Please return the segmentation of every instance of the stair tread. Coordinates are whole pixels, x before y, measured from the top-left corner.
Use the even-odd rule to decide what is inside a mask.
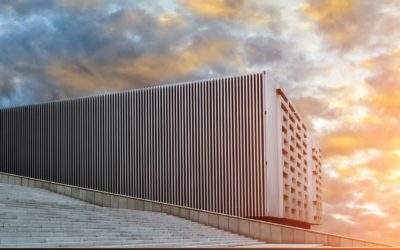
[[[189,246],[197,247],[222,246],[228,247],[257,245],[265,243],[187,220],[163,213],[114,208],[107,208],[91,204],[45,190],[1,183],[0,188],[0,243],[2,247],[64,247],[103,246],[176,247]]]

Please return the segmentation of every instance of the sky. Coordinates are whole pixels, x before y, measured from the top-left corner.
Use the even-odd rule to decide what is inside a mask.
[[[400,48],[400,1],[347,0],[304,1],[176,0],[155,1],[67,0],[49,1],[39,0],[0,0],[0,107],[5,107],[102,93],[160,84],[267,70],[278,83],[284,87],[321,145],[323,157],[323,178],[324,224],[313,229],[359,238],[400,245],[400,153]]]

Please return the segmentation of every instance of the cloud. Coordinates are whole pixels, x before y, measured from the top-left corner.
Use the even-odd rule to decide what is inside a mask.
[[[396,48],[395,50],[372,58],[368,60],[369,64],[369,69],[373,74],[365,80],[373,90],[373,94],[366,100],[366,105],[368,105],[381,115],[385,115],[395,117],[398,113],[400,106],[400,48]]]
[[[207,0],[199,1],[185,0],[181,0],[182,4],[188,9],[196,15],[207,19],[228,21],[231,22],[242,22],[243,25],[267,25],[271,22],[273,22],[276,15],[276,11],[271,5],[259,4],[258,1],[229,0]]]
[[[381,1],[377,2],[373,1],[345,0],[330,0],[326,1],[316,0],[310,0],[302,5],[301,9],[305,15],[307,17],[314,22],[317,28],[326,39],[328,43],[328,47],[336,49],[342,52],[346,52],[356,48],[361,49],[368,50],[395,46],[395,40],[400,34],[395,27],[399,25],[400,21],[397,17],[399,8],[394,1]]]
[[[158,83],[161,74],[164,81],[172,81],[188,79],[200,69],[214,68],[221,64],[227,58],[231,57],[234,48],[228,41],[215,39],[214,40],[200,41],[189,46],[181,51],[170,51],[166,54],[147,54],[131,58],[122,58],[118,60],[113,60],[108,63],[96,64],[96,62],[86,60],[67,62],[60,61],[49,65],[47,69],[48,74],[52,76],[56,82],[60,82],[63,88],[67,90],[69,95],[73,95],[79,93],[89,94],[95,89],[104,91],[110,88],[111,85],[113,89],[122,89],[142,87]],[[229,67],[228,64],[223,67]]]
[[[235,48],[231,34],[221,26],[193,30],[193,23],[187,23],[185,18],[168,11],[161,12],[158,16],[150,13],[140,4],[123,8],[128,3],[120,2],[120,8],[110,8],[117,3],[91,6],[90,2],[60,2],[43,6],[33,1],[28,3],[22,2],[2,2],[12,10],[3,21],[6,28],[0,32],[0,46],[4,49],[0,58],[0,69],[4,68],[2,83],[3,95],[8,95],[8,102],[3,101],[2,105],[22,104],[34,100],[40,101],[46,98],[63,98],[96,92],[125,89],[163,82],[192,79],[212,76],[217,73],[232,72],[236,61],[233,57]],[[16,97],[15,84],[9,79],[18,79],[21,91],[30,89],[29,83],[41,90],[24,101]],[[37,9],[47,15],[37,15]],[[77,10],[84,13],[77,16]],[[229,59],[233,63],[225,63]]]
[[[53,7],[54,5],[54,1],[40,0],[25,1],[21,0],[5,0],[0,2],[0,8],[8,12],[12,12],[22,16],[30,14],[35,12],[36,13],[42,12],[47,10]]]
[[[281,61],[287,58],[290,53],[287,49],[291,47],[286,41],[278,39],[271,37],[263,37],[257,36],[255,37],[251,37],[246,40],[244,48],[246,57],[250,65],[261,65],[267,63],[272,63],[277,61]],[[264,53],[259,53],[262,51]]]
[[[343,126],[336,131],[324,137],[324,145],[328,154],[345,154],[354,152],[355,149],[365,149],[374,147],[387,150],[400,146],[400,130],[398,126],[399,119],[398,112],[400,105],[399,99],[400,93],[398,90],[400,86],[400,72],[398,69],[400,66],[400,54],[397,49],[391,53],[385,54],[368,59],[374,66],[369,69],[370,75],[365,79],[365,83],[368,88],[368,94],[344,106],[347,108],[361,106],[368,110],[358,121],[350,120],[349,126]],[[345,103],[349,101],[342,98],[341,102]],[[338,96],[331,96],[331,98],[341,98]],[[354,113],[351,117],[355,117]]]
[[[389,244],[398,244],[398,239],[397,235],[389,225],[394,221],[398,221],[400,217],[398,213],[398,205],[400,201],[400,195],[396,193],[396,189],[385,181],[385,179],[395,163],[386,153],[378,154],[375,158],[353,165],[347,165],[343,161],[341,166],[331,165],[337,170],[338,176],[333,178],[325,174],[323,179],[324,183],[323,195],[324,199],[324,221],[323,225],[314,227],[314,229],[344,235],[350,235],[353,237],[375,241],[385,242]],[[348,160],[355,156],[346,157]]]
[[[317,23],[318,28],[327,33],[329,41],[343,49],[347,49],[353,45],[353,40],[358,39],[357,35],[359,27],[357,21],[357,11],[359,7],[359,2],[356,0],[331,0],[327,1],[309,1],[308,3],[304,4],[302,8],[305,14]]]
[[[149,5],[145,0],[134,5],[128,1],[113,2],[109,1],[61,1],[56,3],[43,1],[33,1],[28,3],[23,1],[2,2],[10,11],[3,11],[6,17],[3,21],[5,27],[0,34],[0,46],[5,50],[0,60],[0,64],[7,68],[10,79],[16,78],[20,80],[21,90],[29,88],[27,84],[34,83],[42,90],[30,98],[40,101],[44,98],[63,98],[90,93],[138,87],[156,83],[187,80],[235,73],[239,71],[245,72],[249,70],[241,53],[244,41],[235,30],[236,23],[232,23],[228,20],[214,23],[207,18],[196,16],[179,15],[175,12],[187,7],[178,6],[174,9],[156,4]],[[247,14],[236,13],[241,18],[253,18],[255,14],[251,13],[258,4],[255,2],[250,4],[239,3],[238,8],[245,8]],[[280,16],[271,6],[264,6],[258,11],[267,11],[266,16]],[[29,102],[20,102],[20,98],[9,98],[8,104]],[[260,58],[256,62],[261,64],[264,59]],[[151,12],[157,9],[157,14]]]
[[[317,116],[322,118],[329,119],[333,119],[339,116],[339,111],[334,109],[330,109],[329,104],[324,98],[320,98],[311,96],[304,96],[298,98],[294,100],[294,102],[297,108],[302,115],[309,117],[309,124],[311,123],[311,119]]]
[[[196,1],[189,1],[183,1],[183,3],[191,10],[197,14],[207,17],[212,18],[229,18],[237,16],[241,13],[241,9],[242,9],[244,5],[244,1],[240,0],[239,1],[231,0],[218,0],[214,1],[208,0],[200,2]]]
[[[83,12],[97,10],[97,11],[101,11],[106,9],[113,5],[117,5],[114,2],[105,0],[59,0],[58,2],[57,0],[57,5],[65,9],[71,9],[75,11],[81,11]],[[119,0],[119,5],[124,5],[126,1],[122,0],[120,2]]]
[[[317,227],[317,229],[339,234],[344,233],[357,237],[394,244],[398,244],[398,225],[392,223],[399,220],[398,205],[400,201],[400,195],[398,191],[400,178],[399,168],[400,164],[400,129],[398,125],[400,121],[398,113],[400,107],[398,90],[400,86],[400,56],[398,48],[363,60],[359,65],[368,72],[362,83],[367,89],[367,93],[356,99],[351,100],[350,95],[341,95],[330,92],[330,99],[324,99],[328,103],[339,97],[344,107],[363,107],[367,112],[359,119],[347,120],[343,118],[340,127],[323,135],[321,139],[324,157],[324,164],[326,173],[324,179],[325,218],[324,225]],[[347,117],[343,113],[342,117]],[[337,213],[341,215],[335,217]],[[351,117],[355,117],[354,113]]]
[[[11,96],[15,93],[15,88],[13,83],[9,81],[0,80],[0,88],[1,98],[7,98]]]

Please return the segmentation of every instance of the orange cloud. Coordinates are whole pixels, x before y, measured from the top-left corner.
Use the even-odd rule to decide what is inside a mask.
[[[93,92],[93,89],[106,89],[111,86],[115,89],[124,89],[144,86],[156,83],[162,74],[164,81],[173,81],[179,79],[183,79],[189,75],[197,72],[200,68],[218,64],[230,57],[234,48],[230,41],[214,39],[193,44],[184,50],[175,50],[165,54],[156,55],[154,54],[148,54],[137,57],[120,59],[104,64],[97,64],[93,62],[85,60],[81,60],[77,62],[63,61],[56,62],[50,65],[47,69],[47,73],[51,76],[73,95],[73,93],[86,94]]]
[[[161,15],[158,19],[158,20],[161,25],[168,26],[175,26],[173,27],[179,26],[183,26],[185,23],[184,17],[180,16],[168,14],[164,14],[166,15]]]
[[[397,45],[399,33],[397,27],[399,26],[398,9],[398,4],[394,1],[389,0],[375,1],[345,0],[328,0],[324,1],[316,0],[307,0],[300,9],[306,18],[314,23],[318,32],[326,39],[328,47],[341,50],[339,52],[348,52],[353,49],[362,50],[366,52],[374,51],[379,48],[386,49]]]
[[[398,239],[397,235],[389,225],[394,221],[398,221],[400,217],[398,210],[398,204],[400,204],[400,194],[398,191],[399,186],[393,181],[386,181],[390,175],[394,175],[400,164],[400,159],[387,151],[383,151],[372,159],[365,161],[361,161],[355,164],[350,162],[355,155],[350,155],[344,158],[340,165],[331,165],[328,167],[334,167],[338,175],[335,179],[329,176],[324,176],[324,189],[325,211],[324,224],[316,227],[314,229],[361,238],[377,241],[385,242],[389,244],[398,244]],[[333,216],[337,214],[342,216]],[[335,161],[330,162],[335,164]]]
[[[373,88],[373,94],[367,99],[366,104],[373,107],[375,111],[381,114],[385,114],[392,117],[396,117],[399,111],[400,107],[400,49],[396,49],[390,53],[379,56],[369,59],[372,65],[370,69],[373,73],[373,76],[367,79],[368,84]]]
[[[359,6],[359,2],[356,0],[329,0],[325,1],[313,1],[303,4],[302,11],[310,18],[317,23],[317,24],[322,30],[326,31],[329,39],[335,44],[341,46],[346,46],[353,41],[355,35],[358,28],[357,17],[356,19],[355,11]]]
[[[357,99],[352,100],[351,96],[356,93],[349,91],[345,94],[338,92],[329,92],[329,98],[321,99],[327,103],[323,107],[332,106],[330,102],[337,101],[342,102],[347,109],[340,109],[341,113],[336,113],[340,126],[335,130],[322,134],[320,139],[322,146],[326,172],[324,180],[325,217],[324,225],[316,227],[316,229],[325,231],[394,244],[399,244],[398,235],[400,224],[393,223],[400,220],[400,215],[398,207],[400,203],[400,144],[400,115],[400,57],[399,50],[397,49],[388,53],[369,58],[358,65],[371,73],[364,81],[368,88],[368,94],[362,95]],[[363,108],[367,110],[365,116],[361,119],[350,119],[358,114],[349,112],[352,109]]]
[[[315,20],[327,26],[333,26],[341,20],[345,19],[352,15],[352,14],[359,4],[358,1],[352,0],[351,1],[345,0],[330,0],[326,1],[311,1],[313,2],[303,4],[302,9],[305,13]]]
[[[344,124],[339,128],[341,129],[321,136],[321,145],[325,156],[328,157],[335,155],[349,155],[360,149],[373,149],[371,148],[389,150],[395,147],[400,147],[400,128],[398,127],[399,119],[391,116],[384,116],[377,114],[373,114],[362,120],[358,123],[352,124],[352,126]]]
[[[245,22],[243,24],[249,23],[250,24],[263,25],[268,24],[272,20],[272,16],[269,12],[271,11],[264,6],[260,5],[256,2],[247,1],[239,0],[204,0],[200,1],[192,0],[182,0],[183,5],[185,6],[196,15],[211,19],[223,19],[238,20],[242,20]]]
[[[336,153],[338,153],[343,152],[343,153],[351,151],[357,148],[364,147],[367,141],[363,138],[356,137],[353,135],[332,135],[325,138],[324,143],[326,151],[330,152],[334,149]]]
[[[188,0],[183,2],[187,7],[195,13],[199,15],[211,18],[230,18],[236,16],[240,14],[241,8],[243,5],[243,1],[229,0],[206,0],[202,1]]]

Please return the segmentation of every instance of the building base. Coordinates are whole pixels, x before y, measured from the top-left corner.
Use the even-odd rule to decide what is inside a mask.
[[[262,216],[264,217],[248,217],[246,218],[257,220],[279,224],[286,225],[299,228],[307,229],[311,229],[311,224],[306,222],[299,221],[285,218],[281,218],[266,216]]]

